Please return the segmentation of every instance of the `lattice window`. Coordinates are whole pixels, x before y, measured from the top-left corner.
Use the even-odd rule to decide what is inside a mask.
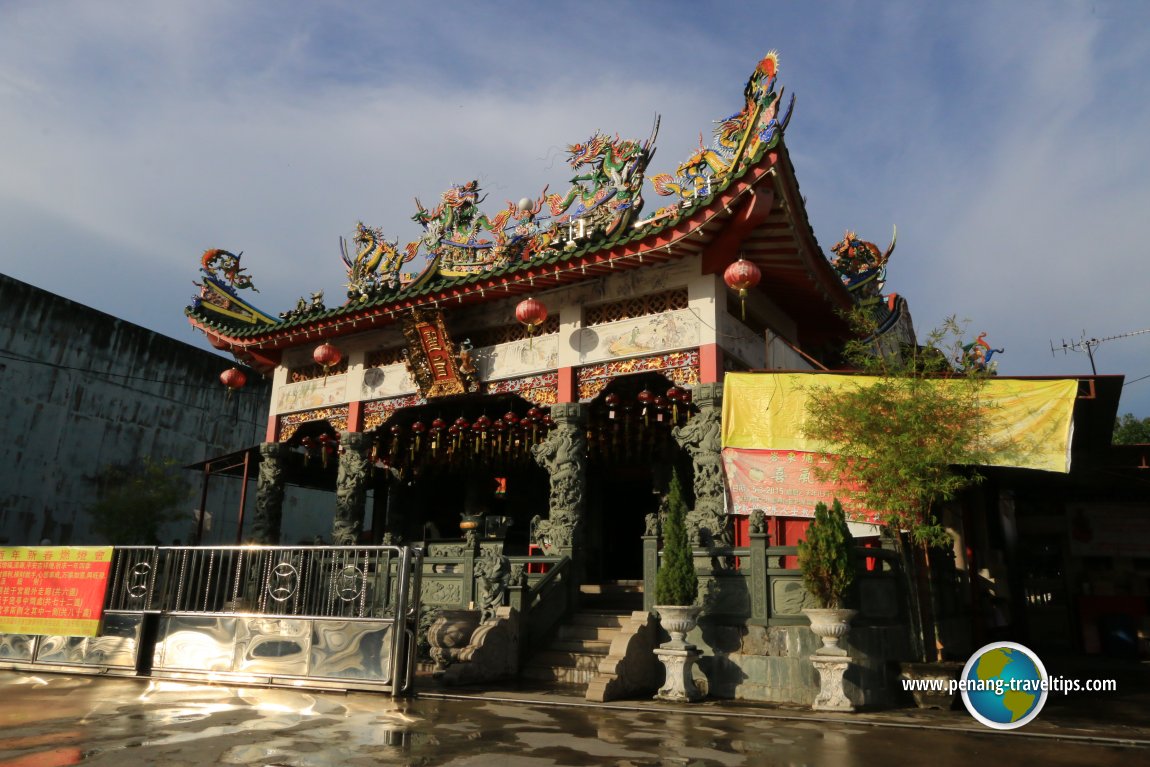
[[[465,338],[469,339],[474,347],[481,348],[528,338],[526,326],[516,323],[517,324],[480,330],[468,334],[460,333],[455,334],[455,339],[457,344]],[[534,336],[546,335],[559,332],[559,317],[552,315],[540,327],[535,330]]]
[[[588,327],[623,320],[663,313],[674,310],[688,308],[688,295],[686,287],[645,296],[630,298],[614,303],[597,305],[584,310],[584,325]]]
[[[287,379],[288,383],[297,383],[333,375],[339,375],[347,372],[348,368],[348,361],[346,357],[337,364],[329,367],[326,373],[322,365],[315,363],[294,368],[289,368]]]
[[[372,368],[386,366],[399,363],[403,361],[406,347],[396,347],[368,352],[365,358],[365,368]]]

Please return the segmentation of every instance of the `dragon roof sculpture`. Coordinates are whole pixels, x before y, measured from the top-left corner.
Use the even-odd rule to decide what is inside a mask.
[[[490,296],[524,293],[543,272],[559,274],[559,264],[573,263],[572,275],[597,274],[606,253],[609,267],[642,265],[644,252],[660,250],[652,263],[695,251],[693,247],[672,250],[668,245],[704,228],[709,230],[701,242],[726,225],[726,218],[699,214],[719,204],[731,215],[734,200],[746,211],[750,202],[769,206],[752,212],[751,217],[772,216],[810,231],[782,140],[793,109],[794,97],[784,102],[784,89],[777,87],[778,54],[772,50],[758,62],[743,88],[741,108],[715,123],[711,145],[702,144],[674,173],[659,174],[650,179],[657,194],[676,196],[676,202],[643,219],[644,187],[660,124],[657,116],[647,139],[629,139],[599,131],[566,147],[566,161],[573,174],[559,192],[545,185],[538,194],[484,210],[485,196],[477,180],[452,185],[429,207],[416,198],[413,219],[423,231],[406,244],[386,236],[385,229],[358,222],[350,238],[340,238],[340,257],[347,274],[345,304],[328,309],[318,293],[275,318],[240,298],[239,292],[251,286],[251,278],[238,267],[238,257],[222,250],[205,262],[201,294],[186,311],[192,323],[228,348],[280,348],[280,330],[312,325],[339,326],[343,316],[379,317],[379,323],[392,322],[398,309],[436,303],[449,296],[458,302],[482,300],[485,289]],[[857,300],[867,291],[881,289],[882,267],[859,271],[858,264],[875,262],[865,244],[851,234],[845,251],[836,246],[835,269],[806,262],[820,285],[838,275]],[[851,300],[845,292],[807,292],[806,283],[795,283],[795,311],[802,312],[801,297],[843,305]],[[817,252],[817,244],[807,235],[800,246]],[[754,185],[769,193],[746,196]],[[884,264],[891,250],[877,258]]]
[[[674,175],[665,173],[652,176],[652,183],[657,193],[666,196],[678,196],[685,205],[709,194],[717,181],[735,171],[744,159],[753,156],[763,147],[772,148],[777,144],[789,122],[794,103],[793,95],[783,116],[779,118],[778,109],[784,90],[774,91],[778,69],[778,53],[772,49],[760,62],[744,87],[744,104],[741,110],[719,121],[713,131],[714,139],[711,147],[706,147],[700,134],[699,148],[686,160],[677,167]]]
[[[886,266],[895,248],[897,237],[897,227],[892,233],[892,239],[886,251],[881,251],[874,243],[861,240],[854,231],[847,230],[842,240],[835,244],[832,248],[831,266],[840,277],[845,285],[858,300],[880,295],[885,282]]]

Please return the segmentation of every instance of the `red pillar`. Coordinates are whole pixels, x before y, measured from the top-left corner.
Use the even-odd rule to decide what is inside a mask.
[[[722,349],[716,344],[706,344],[699,346],[700,383],[721,383],[723,378],[722,359]]]
[[[362,431],[364,422],[363,403],[360,401],[353,401],[349,403],[347,431],[357,433]]]
[[[265,441],[270,443],[278,441],[278,416],[274,415],[269,416],[265,437]]]
[[[573,403],[578,402],[578,396],[575,372],[575,368],[571,367],[563,367],[558,369],[558,388],[557,401],[560,403]]]

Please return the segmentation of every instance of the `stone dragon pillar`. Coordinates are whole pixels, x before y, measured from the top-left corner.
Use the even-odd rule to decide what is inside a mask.
[[[362,432],[340,432],[341,451],[336,486],[336,507],[332,535],[333,545],[356,545],[363,526],[370,466],[368,458],[370,442]]]
[[[284,484],[284,460],[288,450],[287,445],[277,442],[261,443],[259,448],[261,457],[258,471],[255,515],[250,536],[252,542],[267,545],[279,544],[281,532],[282,509],[285,491]]]
[[[721,431],[722,383],[709,383],[696,386],[693,391],[693,401],[700,411],[684,425],[673,429],[672,434],[677,443],[690,454],[693,465],[695,506],[687,515],[688,531],[694,543],[705,545],[729,545],[731,540],[724,508],[724,491],[721,456]]]
[[[586,503],[586,438],[583,407],[580,403],[562,403],[551,406],[551,415],[557,427],[542,441],[531,449],[536,462],[547,470],[550,478],[549,518],[543,521],[537,517],[532,521],[533,538],[556,553],[570,554],[581,547]]]

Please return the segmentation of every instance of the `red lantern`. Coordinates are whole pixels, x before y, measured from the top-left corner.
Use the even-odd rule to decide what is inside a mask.
[[[342,352],[336,347],[328,343],[324,343],[316,348],[313,353],[313,357],[314,361],[322,366],[326,377],[331,367],[338,365],[343,357]]]
[[[749,289],[755,287],[761,279],[761,270],[752,262],[741,257],[737,261],[728,266],[724,273],[724,281],[730,289],[738,291],[741,303],[742,319],[745,320],[745,300]]]
[[[220,374],[219,379],[224,386],[228,388],[230,397],[231,391],[235,391],[246,385],[247,378],[244,372],[234,367],[224,371]]]
[[[516,319],[527,327],[527,333],[532,336],[536,328],[540,326],[546,321],[548,314],[546,307],[542,302],[534,298],[529,298],[522,301],[516,306],[515,313]]]

